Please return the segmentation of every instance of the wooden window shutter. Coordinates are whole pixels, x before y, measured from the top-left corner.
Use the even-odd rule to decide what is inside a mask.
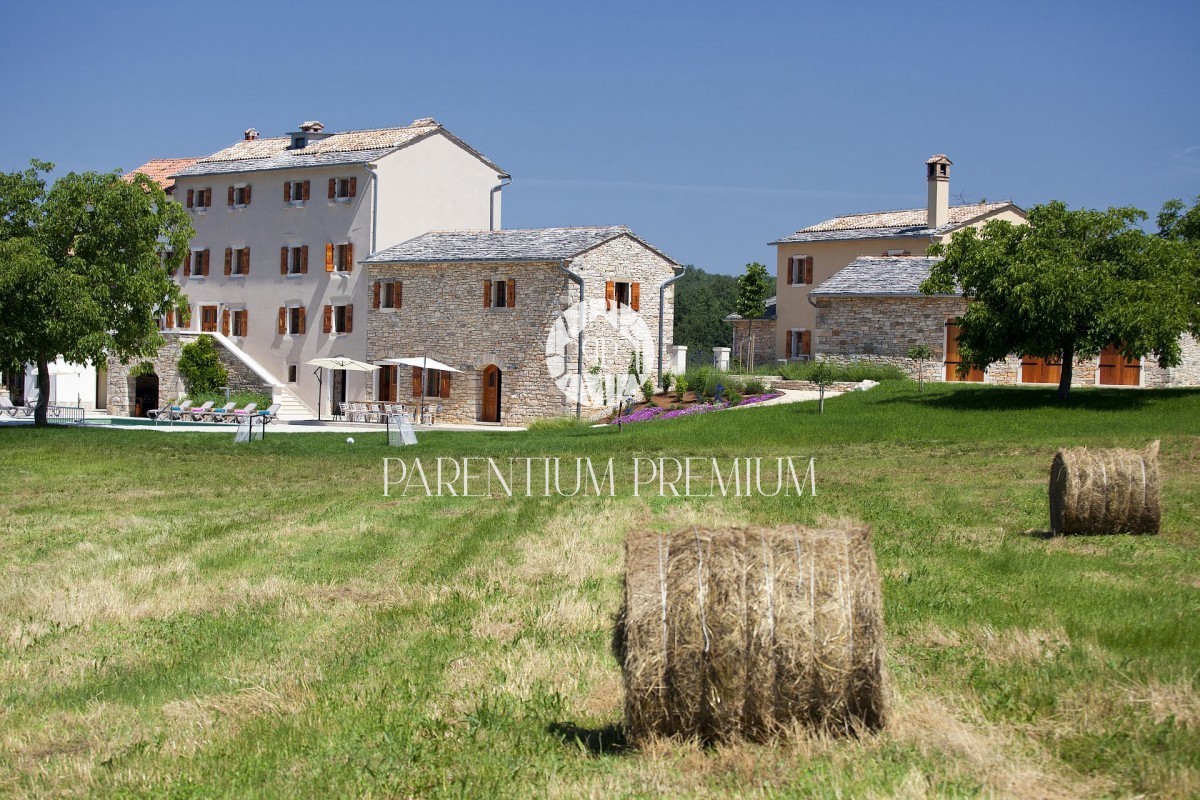
[[[382,283],[376,280],[373,285],[373,293],[372,308],[376,309],[380,308],[381,301]]]
[[[239,312],[241,319],[241,323],[240,328],[242,336],[248,336],[248,310],[243,310]]]
[[[450,396],[450,381],[451,373],[447,371],[442,371],[440,374],[439,389],[439,396],[444,399],[449,398]]]
[[[507,279],[506,302],[508,307],[512,308],[516,308],[516,300],[515,279],[511,278]]]
[[[326,244],[325,261],[325,266],[326,272],[334,272],[334,246],[331,242]]]
[[[250,264],[250,247],[241,248],[239,255],[239,261],[242,274],[248,275]]]
[[[353,304],[347,304],[345,308],[345,328],[344,333],[351,333],[353,329]]]
[[[284,184],[283,194],[284,192],[284,204],[291,202],[292,183],[290,181],[286,181]]]
[[[801,353],[805,355],[811,354],[811,330],[803,330],[801,333]]]
[[[251,201],[251,186],[247,185],[244,189],[244,204],[249,205]]]
[[[174,329],[174,309],[168,308],[166,312],[165,321],[165,327],[168,329]]]
[[[635,312],[640,310],[640,282],[632,282],[630,291],[631,307]]]
[[[327,334],[332,333],[332,325],[333,305],[325,305],[323,312],[323,332]]]
[[[278,311],[278,334],[282,335],[286,333],[287,319],[287,307],[280,307]]]
[[[353,244],[349,243],[345,245],[345,271],[353,271],[354,259]]]
[[[606,310],[610,311],[613,309],[615,294],[615,286],[613,281],[607,281],[605,290]]]
[[[814,260],[812,256],[807,256],[804,260],[804,283],[811,285],[813,282],[813,262]]]
[[[228,336],[230,333],[230,313],[229,309],[224,309],[222,312],[221,331],[223,335]]]
[[[330,178],[328,181],[328,199],[334,199],[336,195],[336,178]]]
[[[232,274],[233,249],[227,247],[225,250],[224,271],[224,275],[228,276]]]
[[[302,306],[299,309],[299,333],[303,335],[306,331],[306,308]]]
[[[227,188],[227,206],[234,206],[234,194],[235,190],[232,185]]]
[[[421,397],[422,393],[422,381],[423,375],[422,368],[418,367],[413,367],[412,374],[412,397]]]
[[[300,270],[301,274],[307,274],[308,260],[308,246],[305,245],[300,248],[301,261]]]
[[[403,293],[403,282],[397,282],[392,284],[393,297],[392,304],[393,302],[393,307],[398,308],[402,307]]]
[[[351,199],[356,196],[356,185],[357,179],[353,176],[349,178],[349,188],[348,195]]]
[[[194,189],[188,189],[187,191],[186,204],[187,208],[194,208]]]
[[[205,207],[212,207],[212,189],[208,187],[205,191]]]
[[[302,200],[307,201],[310,199],[310,180],[305,180],[302,185]]]
[[[793,285],[794,281],[794,258],[790,257],[789,256],[787,264],[786,285]]]
[[[210,264],[210,257],[211,253],[207,248],[202,252],[203,262],[203,269],[202,273],[206,278],[209,274]]]
[[[286,245],[281,248],[281,252],[280,273],[286,275],[288,272],[288,251],[289,249]]]
[[[492,303],[492,280],[485,280],[483,283],[483,307],[486,309],[491,307]]]
[[[794,346],[794,331],[789,330],[787,333],[787,357],[790,358],[795,351]]]

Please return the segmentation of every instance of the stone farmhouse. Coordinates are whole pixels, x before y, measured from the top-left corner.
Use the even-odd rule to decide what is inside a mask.
[[[437,418],[444,421],[522,424],[538,418],[577,413],[591,417],[632,389],[628,379],[632,363],[645,379],[653,374],[670,340],[673,323],[673,293],[667,284],[681,269],[679,264],[622,226],[510,230],[429,232],[367,258],[371,295],[366,328],[368,361],[385,364],[368,390],[374,399],[439,408]],[[386,363],[390,358],[432,358],[460,372]]]
[[[306,362],[317,357],[343,355],[358,359],[366,357],[368,280],[360,261],[374,250],[399,243],[432,229],[500,227],[502,187],[512,180],[502,168],[428,117],[401,127],[328,133],[320,122],[306,122],[287,135],[263,139],[251,128],[239,142],[203,158],[177,163],[155,161],[140,170],[174,183],[172,195],[189,210],[196,232],[185,264],[175,276],[190,304],[186,314],[168,314],[162,325],[167,342],[146,374],[134,378],[132,366],[109,360],[108,405],[113,414],[141,414],[182,392],[174,370],[181,346],[203,331],[214,335],[231,375],[231,388],[253,388],[270,393],[288,416],[316,416],[315,408],[365,396],[369,379],[362,373],[335,371],[323,381]]]

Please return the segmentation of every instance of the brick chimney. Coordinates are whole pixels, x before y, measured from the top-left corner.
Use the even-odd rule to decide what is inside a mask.
[[[244,141],[251,141],[259,139],[259,132],[255,129],[251,127],[244,131]]]
[[[945,154],[938,154],[931,157],[926,161],[927,171],[928,198],[927,205],[927,228],[937,228],[949,223],[949,168],[952,163]]]

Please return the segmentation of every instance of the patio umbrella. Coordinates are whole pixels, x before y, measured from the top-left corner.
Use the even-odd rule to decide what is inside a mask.
[[[382,359],[379,363],[403,365],[422,368],[422,375],[427,374],[426,370],[431,369],[458,373],[462,371],[425,355],[421,357],[409,357]],[[422,419],[425,392],[422,390],[418,408],[418,420]]]
[[[316,373],[319,381],[318,406],[318,421],[321,421],[321,403],[323,391],[323,384],[321,368],[351,371],[361,371],[365,372],[379,370],[379,366],[350,358],[343,355],[317,358],[307,361],[306,363],[317,367]]]

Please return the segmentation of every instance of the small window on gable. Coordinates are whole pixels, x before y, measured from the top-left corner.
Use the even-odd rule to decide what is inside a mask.
[[[607,281],[605,287],[606,310],[611,311],[627,308],[640,312],[640,286],[639,282],[617,281]]]
[[[786,283],[789,285],[810,285],[813,281],[813,257],[802,255],[792,256],[788,257],[787,279]]]
[[[386,309],[398,309],[402,307],[402,282],[398,281],[386,281],[376,283],[376,296],[379,304],[375,307]]]
[[[630,305],[631,287],[629,282],[614,282],[614,296],[618,307]]]
[[[515,308],[517,291],[516,286],[516,280],[512,278],[502,278],[484,281],[484,308]]]

